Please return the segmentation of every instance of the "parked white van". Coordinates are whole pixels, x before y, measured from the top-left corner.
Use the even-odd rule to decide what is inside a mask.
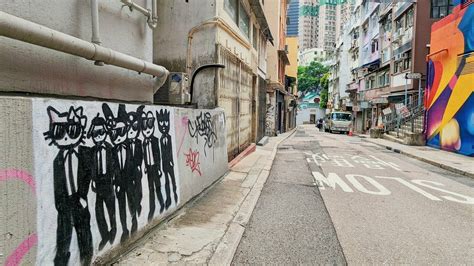
[[[352,117],[351,113],[347,112],[343,112],[336,111],[329,113],[326,117],[324,125],[324,128],[326,132],[338,132],[349,133],[350,130],[352,126]]]

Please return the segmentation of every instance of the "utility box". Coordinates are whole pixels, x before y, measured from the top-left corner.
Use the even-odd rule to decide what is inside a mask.
[[[189,82],[189,77],[187,73],[179,72],[171,72],[168,77],[167,81],[165,83],[154,95],[154,103],[158,104],[184,105],[190,101]]]

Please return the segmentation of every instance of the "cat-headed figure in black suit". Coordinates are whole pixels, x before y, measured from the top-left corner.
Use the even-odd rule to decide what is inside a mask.
[[[162,108],[156,115],[158,123],[158,128],[161,133],[160,143],[162,156],[163,172],[165,179],[165,189],[167,198],[165,204],[167,210],[171,204],[171,192],[170,185],[172,185],[174,199],[176,206],[178,203],[178,199],[176,182],[174,172],[174,167],[172,147],[172,141],[171,137],[169,133],[170,127],[170,112]]]
[[[159,140],[154,136],[155,124],[155,119],[152,112],[148,111],[147,113],[142,113],[142,133],[144,138],[143,145],[143,152],[145,167],[144,169],[148,179],[150,208],[149,210],[148,219],[149,221],[153,219],[155,210],[155,192],[160,205],[160,213],[164,211],[164,204],[163,197],[161,191],[161,184],[160,179],[162,175],[161,168],[161,159],[159,147]]]
[[[127,153],[129,156],[129,158],[127,166],[129,173],[128,175],[131,180],[132,186],[128,191],[130,196],[133,200],[134,204],[134,210],[137,216],[140,216],[142,208],[141,204],[142,196],[142,172],[143,150],[142,141],[137,137],[140,135],[141,125],[141,115],[143,111],[144,105],[138,107],[136,112],[133,111],[128,113],[128,117],[127,124],[128,128],[126,146],[127,144]],[[137,229],[132,227],[132,233]]]
[[[91,261],[93,253],[92,236],[90,228],[90,213],[88,208],[87,197],[90,184],[90,178],[89,149],[81,145],[85,136],[85,130],[87,122],[87,118],[83,113],[83,107],[75,108],[71,106],[68,112],[60,112],[50,106],[46,109],[49,116],[49,130],[44,133],[46,139],[52,141],[48,144],[56,146],[59,150],[53,162],[53,169],[54,199],[57,212],[56,251],[54,262],[55,265],[67,265],[71,254],[69,250],[72,237],[73,227],[76,233],[81,264],[85,265],[89,265]]]
[[[113,243],[116,233],[115,202],[115,196],[113,184],[114,172],[115,166],[113,160],[113,149],[112,145],[106,142],[107,132],[105,119],[98,115],[92,120],[87,136],[92,139],[94,145],[91,149],[91,164],[92,168],[91,173],[92,185],[92,189],[96,194],[96,203],[95,210],[97,223],[100,235],[101,235],[101,241],[99,244],[99,250],[102,250],[107,242]],[[107,223],[104,210],[104,205],[106,206],[108,215],[108,223]],[[109,230],[108,224],[111,226]]]
[[[134,197],[130,195],[133,194],[133,184],[128,165],[130,160],[130,155],[127,148],[128,116],[124,104],[119,104],[117,117],[115,117],[110,108],[105,102],[102,106],[103,112],[106,119],[107,131],[114,147],[113,148],[114,176],[113,180],[114,180],[115,191],[118,203],[120,220],[121,221],[122,231],[121,242],[124,242],[129,236],[130,232],[127,226],[127,202],[132,222],[132,231],[135,231],[137,227],[137,214],[136,216]]]

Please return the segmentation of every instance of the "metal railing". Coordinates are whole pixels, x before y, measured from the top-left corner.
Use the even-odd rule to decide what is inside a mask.
[[[404,115],[400,112],[396,112],[395,107],[392,107],[392,112],[388,114],[383,116],[384,130],[387,133],[391,131],[395,131],[398,138],[400,135],[404,135],[408,133],[422,133],[424,130],[424,113],[425,109],[424,106],[423,101],[418,101],[419,95],[411,95],[408,105],[407,104],[408,113]]]

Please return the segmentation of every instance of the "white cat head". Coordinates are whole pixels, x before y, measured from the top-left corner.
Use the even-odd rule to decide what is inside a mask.
[[[83,113],[83,108],[79,107],[75,109],[71,106],[68,112],[59,113],[54,107],[48,106],[47,111],[49,118],[49,131],[44,133],[46,139],[52,140],[48,145],[54,145],[61,149],[72,148],[80,144],[83,140],[85,133],[85,129],[87,122],[87,117]]]

